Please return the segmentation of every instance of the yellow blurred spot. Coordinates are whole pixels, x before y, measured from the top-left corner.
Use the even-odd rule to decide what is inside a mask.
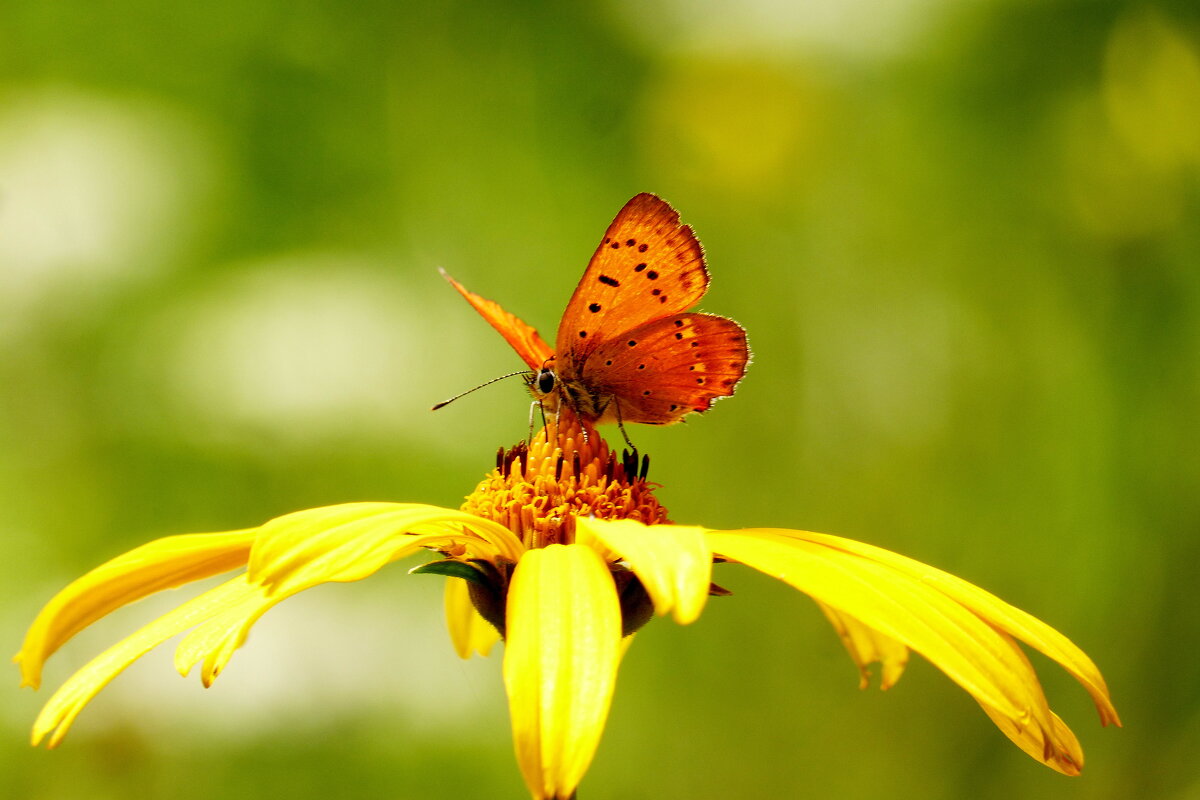
[[[642,149],[649,164],[669,183],[680,181],[712,188],[759,194],[786,186],[793,188],[808,166],[818,161],[811,156],[818,146],[829,115],[828,102],[819,88],[766,66],[741,63],[722,64],[686,62],[669,71],[650,87],[643,101],[645,125]]]
[[[1200,164],[1200,54],[1196,43],[1156,12],[1144,12],[1124,19],[1112,31],[1105,55],[1103,93],[1106,111],[1113,128],[1124,144],[1154,167],[1167,169]]]
[[[1102,239],[1117,241],[1154,235],[1173,228],[1180,220],[1183,207],[1182,179],[1178,171],[1153,167],[1131,150],[1106,123],[1098,97],[1088,96],[1074,100],[1064,109],[1058,125],[1063,174],[1061,181],[1052,182],[1062,193],[1060,201],[1073,222],[1085,232]]]

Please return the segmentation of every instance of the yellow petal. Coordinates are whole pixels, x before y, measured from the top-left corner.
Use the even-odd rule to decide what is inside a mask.
[[[251,628],[268,610],[291,596],[324,582],[345,582],[366,578],[391,561],[405,557],[424,547],[441,547],[453,540],[462,539],[461,535],[432,534],[412,535],[392,536],[387,547],[368,551],[346,548],[339,552],[337,559],[325,560],[315,553],[313,560],[306,563],[293,562],[291,570],[280,582],[268,585],[261,584],[248,574],[246,579],[257,590],[196,627],[180,644],[176,651],[175,664],[177,670],[186,675],[199,660],[205,661],[200,676],[205,686],[211,685],[247,637]],[[357,552],[363,560],[356,562],[350,559]],[[325,543],[334,544],[330,538],[324,538]],[[341,525],[343,530],[350,529],[350,525]]]
[[[1011,720],[999,714],[985,705],[980,706],[1007,737],[1034,759],[1041,761],[1062,774],[1074,777],[1080,775],[1083,765],[1082,749],[1074,734],[1058,715],[1051,712],[1053,728],[1048,738],[1040,728],[1034,726],[1018,727]],[[1056,741],[1059,745],[1051,745]]]
[[[210,687],[232,657],[234,653],[245,641],[253,624],[268,610],[291,595],[280,592],[271,592],[261,585],[251,583],[249,589],[244,595],[229,603],[218,613],[203,621],[185,636],[176,649],[174,660],[175,667],[182,676],[186,676],[197,662],[204,661],[201,673],[201,682],[206,688]]]
[[[232,570],[245,564],[255,533],[252,529],[225,533],[193,534],[166,537],[143,545],[119,556],[92,570],[63,589],[43,608],[28,631],[21,650],[13,659],[21,666],[23,686],[39,687],[44,661],[76,633],[115,609],[156,592]]]
[[[711,580],[712,552],[704,537],[704,529],[692,526],[668,525],[647,525],[631,520],[599,520],[581,517],[576,520],[576,542],[589,546],[596,541],[625,561],[638,577],[652,599],[657,614],[664,615],[672,611],[678,624],[687,624],[698,618],[707,599]]]
[[[446,580],[444,604],[448,630],[456,652],[460,658],[467,659],[475,652],[486,657],[500,637],[498,631],[480,616],[474,607],[469,595],[469,584],[465,579],[451,577]]]
[[[82,708],[107,684],[134,661],[164,641],[239,602],[255,590],[240,576],[214,588],[155,620],[103,652],[78,671],[54,693],[37,718],[33,729],[32,742],[35,746],[49,733],[49,747],[57,746]]]
[[[795,531],[780,531],[791,536],[797,536],[867,558],[889,566],[935,588],[973,611],[992,625],[1026,643],[1057,662],[1082,684],[1089,693],[1099,712],[1102,724],[1121,724],[1118,715],[1111,701],[1106,684],[1098,668],[1085,653],[1060,632],[1033,616],[1007,603],[988,592],[954,575],[882,548],[832,535]]]
[[[869,686],[869,664],[877,662],[882,665],[880,688],[885,690],[896,684],[901,676],[908,660],[909,650],[903,644],[863,624],[856,619],[817,600],[818,605],[834,627],[860,672],[860,689]]]
[[[158,643],[189,628],[195,628],[176,650],[176,666],[183,674],[203,658],[202,681],[208,686],[245,640],[252,625],[271,607],[298,592],[322,582],[357,580],[422,547],[454,547],[462,553],[493,559],[517,560],[524,546],[503,527],[466,513],[422,505],[365,503],[315,509],[278,518],[255,530],[167,537],[129,552],[86,574],[54,598],[34,623],[16,660],[22,664],[26,684],[37,685],[45,658],[77,631],[114,609],[157,590],[215,574],[249,562],[251,571],[179,607],[113,646],[80,670],[50,699],[34,727],[34,743],[51,733],[50,746],[57,744],[83,706],[119,672]]]
[[[518,539],[502,526],[464,512],[417,504],[375,503],[352,503],[297,512],[271,520],[262,526],[250,556],[249,572],[251,580],[289,590],[289,585],[310,586],[322,582],[359,580],[413,550],[412,538],[421,534],[427,547],[459,545],[472,556],[489,560],[504,559],[515,562],[524,548]]]
[[[1066,760],[1080,760],[1076,741],[1058,735],[1053,717],[1032,667],[1014,642],[955,599],[906,572],[800,533],[757,529],[748,531],[710,533],[709,538],[714,552],[753,567],[789,583],[840,612],[922,654],[996,715],[1008,721],[1019,737],[1042,737],[1046,747],[1040,759],[1053,766]]]
[[[572,795],[590,763],[601,736],[611,700],[620,658],[621,616],[613,580],[603,560],[592,548],[574,543],[529,550],[516,566],[507,598],[507,638],[504,668],[517,758],[528,787],[535,800],[564,800]]]

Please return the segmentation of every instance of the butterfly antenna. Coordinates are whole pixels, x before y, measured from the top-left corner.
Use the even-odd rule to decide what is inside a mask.
[[[436,411],[448,405],[458,399],[477,390],[496,382],[519,375],[528,375],[531,373],[527,370],[523,370],[496,377],[432,406],[431,410]]]

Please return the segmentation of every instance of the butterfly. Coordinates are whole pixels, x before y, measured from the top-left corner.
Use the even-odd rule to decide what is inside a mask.
[[[710,282],[700,241],[669,204],[651,193],[637,194],[622,208],[604,234],[562,316],[553,348],[529,325],[494,302],[471,292],[443,271],[447,280],[508,342],[527,365],[526,384],[544,411],[555,412],[565,405],[586,423],[621,423],[673,424],[692,413],[705,412],[716,399],[732,395],[751,358],[744,329],[737,322],[721,316],[685,311],[701,300]]]

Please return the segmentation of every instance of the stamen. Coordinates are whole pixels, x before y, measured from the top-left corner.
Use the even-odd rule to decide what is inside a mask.
[[[642,455],[641,464],[639,469],[639,452],[635,449],[631,451],[623,449],[621,462],[626,475],[630,476],[630,480],[644,480],[648,477],[649,463],[649,454]]]
[[[624,450],[619,459],[603,439],[566,409],[527,444],[522,442],[497,454],[497,467],[466,500],[462,510],[498,522],[515,532],[528,547],[541,547],[554,543],[568,543],[574,540],[574,520],[579,516],[593,516],[604,519],[634,519],[650,524],[668,522],[666,510],[658,503],[645,479],[649,458]]]

